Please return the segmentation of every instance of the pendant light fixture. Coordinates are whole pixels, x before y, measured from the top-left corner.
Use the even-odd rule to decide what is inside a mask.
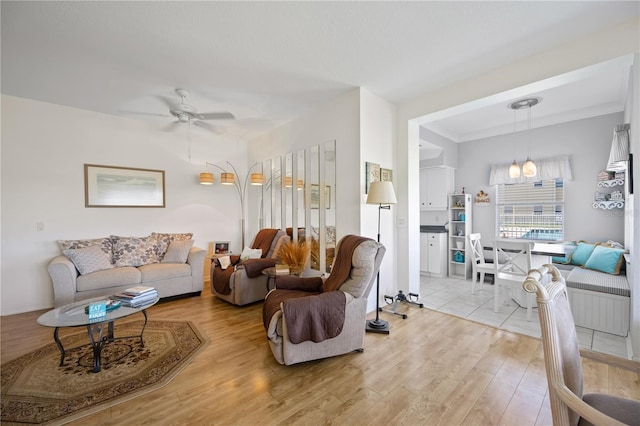
[[[529,132],[531,129],[531,108],[541,102],[543,98],[527,98],[512,103],[507,106],[514,111],[514,135],[516,131],[516,110],[527,108],[528,115],[527,119]],[[537,173],[537,168],[535,164],[527,154],[527,158],[522,167],[522,174],[526,177],[535,177]],[[520,168],[517,162],[514,160],[509,169],[509,176],[514,179],[520,177]],[[528,134],[529,141],[528,144],[528,149],[530,152],[530,134]]]

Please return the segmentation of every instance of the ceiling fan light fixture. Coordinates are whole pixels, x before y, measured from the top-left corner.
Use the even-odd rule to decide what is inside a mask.
[[[200,184],[205,185],[212,185],[214,182],[214,176],[212,173],[204,172],[200,173],[199,180],[200,180]]]
[[[514,160],[509,169],[509,176],[514,179],[520,177],[520,168],[517,162]]]

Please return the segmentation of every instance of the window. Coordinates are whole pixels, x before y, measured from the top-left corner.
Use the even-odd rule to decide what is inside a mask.
[[[564,239],[564,179],[551,179],[536,182],[496,185],[497,210],[496,208],[497,238],[503,238],[537,240],[551,240],[558,241]]]

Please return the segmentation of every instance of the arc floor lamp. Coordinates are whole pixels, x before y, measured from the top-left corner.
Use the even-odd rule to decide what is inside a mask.
[[[252,170],[262,163],[255,163],[250,167],[244,180],[244,182],[240,182],[240,178],[235,168],[229,161],[226,162],[233,172],[230,172],[223,168],[215,164],[208,162],[205,163],[205,168],[207,165],[215,167],[221,170],[220,179],[220,183],[223,185],[233,185],[235,188],[239,197],[241,213],[241,248],[245,248],[245,211],[244,206],[247,187],[247,183],[260,186],[264,184],[264,176],[262,172],[256,173],[251,173]],[[214,173],[204,172],[200,174],[200,184],[207,185],[212,185],[214,182]]]
[[[390,210],[392,204],[396,204],[397,202],[392,183],[388,181],[371,182],[366,204],[378,204],[378,226],[377,241],[380,242],[380,231],[381,209]],[[388,322],[380,319],[379,316],[380,309],[379,305],[380,299],[380,274],[378,270],[376,286],[376,318],[366,322],[366,332],[389,334],[389,326]]]

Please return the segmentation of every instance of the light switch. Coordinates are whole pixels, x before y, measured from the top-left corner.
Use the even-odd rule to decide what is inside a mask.
[[[37,231],[44,231],[44,226],[45,228],[44,222],[37,222],[36,227]]]

